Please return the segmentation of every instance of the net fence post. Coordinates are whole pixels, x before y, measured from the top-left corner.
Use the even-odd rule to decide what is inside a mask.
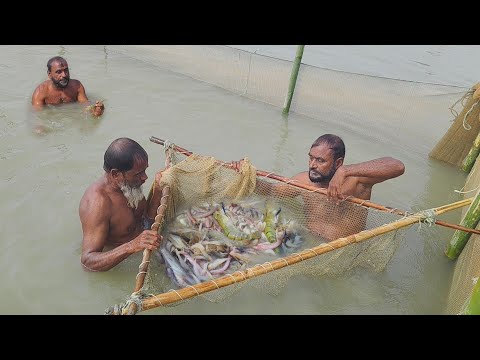
[[[296,54],[292,69],[288,90],[283,109],[283,114],[288,114],[293,96],[294,91],[297,79],[303,53],[305,45],[298,45]]]

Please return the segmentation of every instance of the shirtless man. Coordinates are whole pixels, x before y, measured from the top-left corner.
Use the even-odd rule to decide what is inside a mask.
[[[296,175],[291,179],[303,184],[318,188],[323,188],[327,190],[327,201],[318,202],[318,196],[314,193],[305,191],[299,192],[292,186],[279,183],[272,188],[272,196],[286,196],[291,197],[302,194],[307,224],[310,230],[322,236],[329,241],[356,233],[365,229],[367,211],[362,207],[341,200],[350,196],[370,201],[373,185],[402,175],[405,170],[404,164],[400,161],[391,157],[384,157],[356,164],[344,165],[345,147],[343,140],[338,136],[331,134],[326,134],[319,137],[312,145],[308,154],[309,158],[309,170]],[[232,162],[234,168],[240,169],[240,162]]]
[[[114,267],[130,255],[146,249],[153,250],[159,247],[161,238],[156,231],[149,230],[153,222],[160,204],[161,192],[160,184],[161,176],[161,170],[156,174],[153,187],[153,194],[148,204],[144,196],[142,186],[148,178],[145,172],[148,166],[148,156],[144,149],[134,140],[127,138],[119,138],[112,142],[104,154],[104,175],[88,187],[80,201],[79,214],[83,231],[83,236],[81,262],[84,268],[91,271],[106,271]]]
[[[35,110],[39,110],[45,105],[58,105],[64,103],[68,103],[77,102],[90,104],[84,88],[81,82],[75,79],[70,79],[70,75],[67,61],[59,55],[50,59],[47,63],[47,74],[49,78],[37,86],[32,96],[32,104]],[[92,115],[96,117],[101,116],[104,111],[104,103],[96,100],[95,104],[91,104],[88,108]]]

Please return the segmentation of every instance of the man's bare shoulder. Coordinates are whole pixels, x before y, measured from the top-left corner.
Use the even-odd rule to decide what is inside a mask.
[[[45,95],[48,93],[49,89],[50,80],[45,80],[36,87],[34,91],[33,96],[44,95]]]
[[[309,178],[308,173],[306,170],[305,172],[303,172],[299,173],[291,178],[292,179],[307,185],[311,185],[312,184]]]
[[[70,87],[77,90],[84,86],[82,84],[79,80],[75,79],[70,79],[69,84],[69,86],[72,86]]]
[[[51,81],[48,79],[46,80],[45,80],[36,87],[36,90],[47,90],[49,85],[50,85]]]
[[[107,190],[106,186],[101,179],[91,184],[85,191],[81,199],[80,204],[80,212],[88,212],[92,211],[105,213],[110,211],[112,207],[112,202]]]

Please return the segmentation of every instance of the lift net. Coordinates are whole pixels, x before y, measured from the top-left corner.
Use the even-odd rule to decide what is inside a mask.
[[[330,200],[321,192],[303,189],[294,184],[270,178],[269,173],[261,177],[249,160],[245,159],[238,171],[212,157],[193,154],[186,156],[178,152],[170,152],[172,165],[162,173],[162,186],[170,186],[165,215],[158,230],[163,237],[160,249],[153,251],[143,287],[137,294],[141,297],[156,297],[158,301],[155,306],[179,305],[188,297],[182,294],[182,289],[197,297],[214,302],[224,301],[244,286],[253,286],[274,295],[278,294],[292,276],[298,275],[323,276],[336,276],[359,265],[377,271],[382,271],[392,256],[404,231],[393,226],[386,232],[379,235],[371,230],[400,219],[401,215],[386,211],[380,211],[345,199],[337,204]],[[171,299],[162,301],[155,294],[169,292]],[[362,233],[362,240],[356,237]]]

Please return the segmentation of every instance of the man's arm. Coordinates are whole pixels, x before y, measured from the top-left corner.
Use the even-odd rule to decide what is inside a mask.
[[[102,196],[98,196],[93,200],[90,199],[82,200],[79,211],[83,232],[82,252],[81,261],[82,265],[88,270],[93,271],[106,271],[114,267],[130,255],[147,248],[153,250],[159,247],[158,235],[153,231],[147,229],[134,239],[111,250],[106,252],[102,252],[106,244],[109,232],[109,225],[112,211],[110,201]]]
[[[327,192],[328,199],[340,199],[342,194],[342,186],[347,179],[355,178],[357,184],[362,184],[368,187],[372,187],[373,185],[399,176],[403,174],[405,170],[404,164],[399,160],[389,157],[380,158],[360,163],[348,165],[342,165],[338,168],[330,182]]]
[[[89,102],[89,100],[86,94],[85,89],[83,85],[79,80],[78,82],[78,88],[77,101],[80,103]]]
[[[81,82],[77,80],[78,82],[78,88],[77,101],[80,103],[88,103],[87,109],[93,116],[97,117],[101,116],[104,112],[105,107],[103,103],[103,101],[96,101],[95,103],[91,103],[88,98],[86,94],[85,88]]]
[[[45,93],[41,84],[35,90],[32,96],[32,100],[31,100],[33,108],[36,110],[41,110],[45,104]]]

